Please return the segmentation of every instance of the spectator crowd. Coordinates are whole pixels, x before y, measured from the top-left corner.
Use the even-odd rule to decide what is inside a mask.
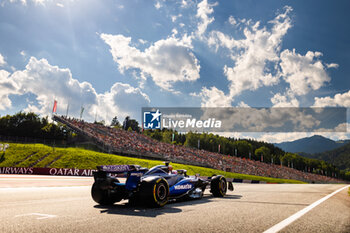
[[[337,179],[325,176],[301,171],[291,168],[279,165],[265,163],[248,159],[211,152],[183,146],[160,142],[145,135],[132,131],[128,131],[121,129],[104,126],[100,124],[90,123],[65,117],[61,117],[55,116],[63,123],[77,131],[78,130],[107,148],[112,152],[122,152],[126,154],[148,154],[160,156],[165,160],[176,161],[185,161],[191,164],[198,165],[198,164],[209,167],[221,170],[244,174],[287,179],[294,179],[309,182],[340,182]]]

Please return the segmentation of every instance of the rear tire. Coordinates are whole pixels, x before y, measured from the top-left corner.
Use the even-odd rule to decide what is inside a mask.
[[[91,194],[94,201],[102,205],[111,205],[115,203],[115,202],[119,202],[121,199],[121,198],[110,192],[112,191],[105,186],[107,185],[102,182],[94,182],[94,183],[91,190]]]
[[[164,178],[159,178],[148,182],[144,181],[141,183],[140,190],[140,201],[149,206],[156,207],[161,207],[165,205],[168,202],[169,198],[169,186],[167,182]]]
[[[220,176],[216,176],[214,177],[213,177],[210,184],[211,188],[211,193],[212,191],[213,196],[218,197],[224,197],[226,195],[227,189],[227,182],[225,178],[226,177]]]

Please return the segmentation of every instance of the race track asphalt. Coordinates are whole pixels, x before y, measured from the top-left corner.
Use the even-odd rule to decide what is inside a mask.
[[[89,177],[65,177],[0,175],[0,232],[114,232],[238,232],[263,232],[313,203],[347,185],[325,184],[234,184],[235,190],[223,198],[213,198],[207,190],[202,200],[171,203],[162,208],[150,208],[129,206],[126,200],[111,206],[100,206],[91,199],[90,190],[93,178]],[[282,229],[281,232],[350,232],[350,197],[347,193],[348,189],[344,189],[311,210]]]

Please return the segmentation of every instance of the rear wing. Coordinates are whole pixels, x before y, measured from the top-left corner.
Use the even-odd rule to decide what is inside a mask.
[[[147,171],[148,169],[149,168],[142,167],[139,165],[103,165],[101,166],[97,166],[97,170],[99,171],[103,171],[109,173],[122,173],[132,171]]]
[[[141,177],[144,173],[148,171],[148,168],[145,168],[138,165],[104,165],[100,166],[97,166],[97,172],[94,172],[94,177],[95,181],[98,180],[102,181],[106,180],[110,180],[111,182],[111,177],[116,177],[127,178],[125,184],[119,184],[121,185],[125,185],[126,190],[134,190],[137,186],[139,182]]]
[[[145,168],[138,165],[100,165],[102,166],[97,166],[97,172],[95,173],[104,174],[108,174],[106,173],[112,174],[116,174],[113,176],[122,177],[126,177],[128,173],[140,171],[140,172],[144,173],[149,170],[147,169],[149,168]]]
[[[100,166],[97,166],[97,170],[109,173],[121,173],[128,172],[133,170],[137,170],[134,167],[138,165],[104,165]]]

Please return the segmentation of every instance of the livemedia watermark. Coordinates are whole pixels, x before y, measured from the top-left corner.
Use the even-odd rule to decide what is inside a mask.
[[[199,132],[347,132],[347,109],[335,107],[333,108],[244,108],[236,107],[214,108],[204,108],[196,107],[192,108],[184,107],[144,107],[142,110],[142,127],[144,130],[151,129],[170,129],[182,132],[196,131]]]

